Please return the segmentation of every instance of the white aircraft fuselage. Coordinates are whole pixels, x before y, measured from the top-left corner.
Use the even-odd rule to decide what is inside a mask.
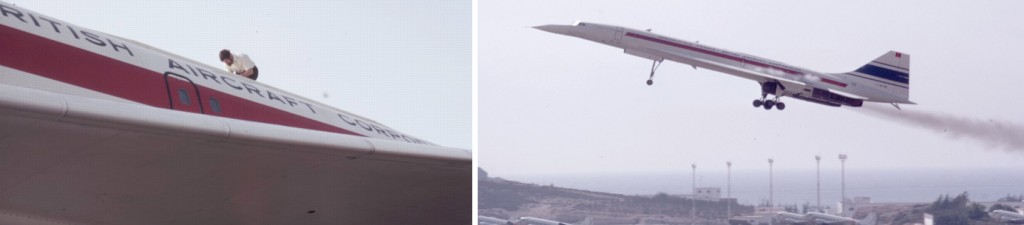
[[[659,64],[665,59],[690,65],[695,68],[700,67],[757,81],[762,87],[762,98],[754,101],[755,108],[764,105],[768,110],[777,102],[779,97],[788,96],[803,100],[833,106],[845,106],[860,107],[864,101],[872,102],[914,104],[908,100],[909,90],[909,54],[891,51],[858,69],[847,73],[822,73],[751,55],[735,52],[669,37],[646,31],[616,26],[592,23],[577,22],[572,25],[546,25],[534,27],[543,31],[576,37],[624,49],[624,53],[652,60],[651,79],[647,80],[648,85],[653,84],[653,75]],[[776,95],[774,100],[765,99],[768,94]],[[785,104],[778,104],[778,109],[783,109]]]
[[[571,225],[571,224],[555,221],[550,220],[531,217],[522,217],[516,221],[515,224],[520,225]]]
[[[786,212],[777,212],[776,214],[776,218],[780,220],[785,221],[790,223],[803,224],[809,224],[813,219],[807,216],[808,215]]]
[[[1019,224],[1024,223],[1024,214],[1009,211],[1001,210],[995,210],[991,212],[990,211],[989,215],[999,221],[1009,223],[1017,223]]]
[[[860,221],[850,218],[849,218],[838,216],[821,213],[815,212],[810,212],[806,215],[814,220],[819,222],[826,223],[835,223],[846,222],[853,223],[857,223]]]
[[[506,220],[492,217],[482,216],[478,216],[478,225],[509,225],[514,224],[510,221]]]

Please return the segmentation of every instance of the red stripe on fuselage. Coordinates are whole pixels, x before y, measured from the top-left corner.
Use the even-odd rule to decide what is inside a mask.
[[[151,106],[163,108],[169,108],[168,95],[165,85],[163,74],[39,36],[0,24],[0,64],[9,67],[69,84],[104,93]],[[359,136],[363,135],[328,124],[199,85],[196,85],[203,99],[199,99],[208,114],[217,116],[289,126]],[[220,113],[210,111],[208,100],[212,98],[217,99],[222,110]]]
[[[836,81],[829,79],[825,78],[821,78],[821,79],[823,82],[839,86],[844,87],[848,86],[847,85],[847,84]]]
[[[762,67],[780,70],[786,73],[796,75],[802,75],[802,73],[794,70],[750,60],[746,60],[741,57],[726,54],[702,48],[687,45],[671,41],[648,36],[630,32],[627,32],[626,36],[632,37],[653,42],[675,47],[697,52],[746,64],[750,64]],[[827,83],[843,87],[847,87],[847,84],[824,78],[821,79]]]

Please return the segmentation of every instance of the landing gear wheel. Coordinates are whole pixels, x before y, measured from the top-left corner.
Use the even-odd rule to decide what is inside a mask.
[[[648,86],[653,85],[653,81],[654,80],[650,79],[646,81],[646,83]]]
[[[785,104],[781,102],[779,102],[776,104],[776,108],[781,111],[782,110],[786,109],[785,108]]]
[[[761,107],[763,103],[764,102],[758,99],[755,99],[753,102],[753,106],[756,108]]]
[[[770,110],[775,104],[775,102],[771,100],[766,100],[763,105],[765,110]]]

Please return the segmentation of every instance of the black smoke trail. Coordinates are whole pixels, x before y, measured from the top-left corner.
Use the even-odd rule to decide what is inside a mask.
[[[999,149],[1011,152],[1024,153],[1024,126],[1009,122],[998,121],[990,119],[986,120],[968,118],[940,113],[922,111],[906,107],[901,111],[894,108],[880,105],[866,105],[857,111],[876,117],[914,126],[946,135],[950,138],[968,138],[982,142],[990,149]]]

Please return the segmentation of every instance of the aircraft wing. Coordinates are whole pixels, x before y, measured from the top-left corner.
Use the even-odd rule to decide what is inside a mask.
[[[794,218],[782,218],[781,220],[789,224],[806,224],[807,222],[806,220],[802,220]]]
[[[696,67],[714,67],[729,70],[732,74],[763,83],[767,81],[778,81],[785,89],[794,88],[803,88],[807,84],[796,79],[802,79],[791,75],[785,74],[781,71],[772,71],[757,67],[741,68],[697,57],[688,57],[695,61],[692,65]],[[650,51],[655,52],[660,52],[663,54],[678,54],[680,53],[670,52],[663,49],[658,49],[646,48]]]
[[[751,66],[747,68],[740,68],[697,57],[691,57],[696,63],[702,65],[696,65],[706,67],[711,66],[725,69],[731,71],[731,74],[754,80],[763,83],[767,81],[777,81],[786,89],[792,88],[797,89],[803,88],[808,85],[800,79],[805,79],[805,78],[797,75],[787,74],[782,71],[773,71],[762,68],[761,67]],[[832,93],[834,93],[849,98],[863,100],[868,100],[868,98],[866,97],[833,89],[818,87],[821,89],[825,89]],[[664,53],[668,55],[672,53]]]
[[[807,214],[809,216],[814,220],[816,224],[826,224],[831,225],[836,224],[834,225],[847,224],[853,223],[856,224],[860,221],[850,218],[842,217],[824,214],[822,213],[816,213],[812,212]]]
[[[16,86],[0,84],[0,224],[363,224],[470,224],[472,219],[471,153],[466,150],[381,140],[197,114],[50,92]]]
[[[854,223],[855,225],[856,221],[836,220],[834,219],[817,217],[813,219],[814,223],[814,224],[827,225],[844,225]]]

